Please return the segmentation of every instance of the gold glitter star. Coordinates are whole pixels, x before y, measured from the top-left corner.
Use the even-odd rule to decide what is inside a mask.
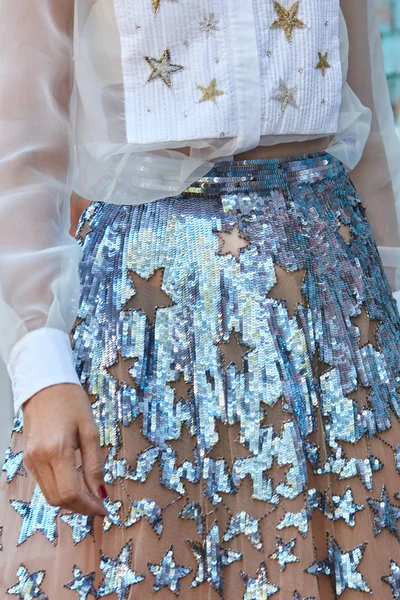
[[[240,257],[241,250],[247,247],[250,243],[239,231],[238,225],[235,223],[231,230],[227,232],[223,231],[218,232],[219,234],[219,245],[220,245],[218,254],[221,255],[232,254],[238,261]]]
[[[161,6],[162,2],[162,0],[151,0],[152,9],[154,14],[157,14]],[[180,0],[169,0],[172,2],[176,3]]]
[[[320,52],[318,52],[319,60],[315,68],[321,70],[323,76],[325,76],[326,69],[331,67],[331,66],[328,61],[328,51],[323,54]]]
[[[146,82],[152,81],[160,77],[164,83],[169,87],[172,87],[171,74],[183,70],[184,66],[179,65],[171,63],[171,58],[170,51],[167,47],[164,51],[160,59],[148,56],[143,56],[152,68],[152,70]]]
[[[296,28],[305,28],[306,26],[301,20],[297,18],[297,14],[299,9],[299,0],[296,1],[290,8],[286,9],[276,0],[274,2],[274,8],[278,16],[278,18],[272,23],[271,28],[281,28],[284,30],[287,40],[291,42],[293,35],[293,30]]]
[[[203,102],[209,100],[216,104],[216,100],[217,96],[225,95],[223,94],[226,93],[216,88],[216,78],[213,78],[209,85],[205,86],[197,85],[197,86],[203,93],[203,95],[199,102]]]
[[[280,78],[279,88],[279,92],[271,98],[277,100],[281,103],[281,111],[284,112],[289,104],[291,106],[294,108],[299,108],[295,98],[295,94],[297,91],[297,86],[291,87],[293,88],[288,88],[285,82]]]

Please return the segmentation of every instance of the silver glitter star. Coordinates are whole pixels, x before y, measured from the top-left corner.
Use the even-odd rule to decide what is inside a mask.
[[[393,559],[390,562],[390,575],[382,576],[381,579],[385,582],[390,585],[392,589],[392,593],[394,600],[400,600],[400,568]]]
[[[263,561],[258,569],[255,577],[251,577],[247,574],[241,571],[241,575],[244,581],[246,588],[243,598],[243,600],[266,600],[281,589],[276,585],[271,583],[268,579],[266,565]]]
[[[100,568],[103,573],[103,579],[99,586],[97,593],[97,598],[101,598],[110,594],[115,593],[119,600],[128,600],[128,598],[131,586],[139,583],[145,579],[145,577],[136,573],[130,568],[132,556],[132,540],[131,538],[121,550],[117,558],[113,558],[106,556],[100,551]]]
[[[232,516],[225,534],[223,538],[226,543],[240,534],[244,534],[257,550],[262,550],[263,545],[262,543],[262,539],[259,527],[259,520],[251,517],[247,512],[244,511]]]
[[[374,536],[378,535],[386,527],[396,538],[400,543],[400,538],[397,526],[397,522],[400,517],[400,507],[393,505],[389,502],[389,498],[385,484],[383,484],[380,499],[378,500],[368,497],[367,498],[368,503],[374,514],[374,519],[373,532]]]
[[[280,102],[281,106],[281,111],[284,113],[288,105],[292,106],[294,108],[299,108],[295,98],[295,95],[297,91],[297,86],[292,87],[288,88],[285,82],[280,78],[279,88],[279,92],[271,98]]]
[[[167,47],[164,51],[160,59],[148,56],[143,56],[152,68],[152,70],[146,82],[149,82],[159,78],[169,87],[172,87],[171,74],[178,72],[184,69],[183,65],[179,65],[171,63],[171,58],[170,51]]]
[[[2,471],[7,472],[7,477],[6,482],[9,483],[13,480],[16,475],[26,476],[26,472],[24,467],[22,466],[23,458],[23,451],[14,454],[11,448],[7,448],[6,452],[5,459],[2,466]]]
[[[94,581],[96,576],[96,572],[92,572],[84,575],[80,569],[74,564],[73,571],[73,579],[65,584],[64,583],[64,587],[73,591],[77,593],[78,600],[87,600],[88,596],[93,595],[96,599],[96,591],[94,585]]]
[[[38,485],[36,485],[32,496],[31,502],[27,502],[18,500],[10,500],[11,505],[23,518],[17,543],[17,547],[25,541],[37,531],[41,531],[48,541],[57,546],[58,535],[56,519],[61,507],[56,507],[48,504]]]
[[[186,540],[193,553],[198,564],[198,568],[195,577],[190,587],[194,588],[207,581],[212,587],[223,598],[224,583],[223,572],[223,568],[231,564],[236,561],[241,560],[243,556],[242,553],[229,549],[222,548],[220,544],[220,536],[218,524],[215,523],[210,529],[208,534],[202,543],[190,540]]]
[[[93,537],[93,531],[94,517],[77,513],[70,512],[60,515],[60,519],[67,524],[71,526],[72,530],[72,536],[74,545],[84,540],[90,533]]]
[[[35,599],[44,600],[48,600],[48,597],[39,589],[45,577],[45,571],[43,570],[30,574],[24,565],[22,563],[16,572],[19,582],[7,589],[6,593],[12,595],[19,595],[19,600],[31,600]]]
[[[344,519],[349,526],[354,527],[355,525],[355,520],[354,515],[359,511],[363,510],[364,506],[356,504],[353,499],[352,492],[351,488],[348,486],[345,491],[342,495],[336,495],[332,496],[332,500],[335,506],[333,510],[332,516],[334,521],[341,519]]]
[[[307,537],[308,527],[308,523],[311,518],[311,514],[305,509],[301,509],[301,511],[297,513],[289,512],[286,513],[277,526],[277,529],[280,530],[287,527],[297,527],[299,531],[303,538]]]
[[[119,500],[114,502],[107,498],[104,501],[104,505],[108,513],[103,519],[103,530],[104,532],[108,531],[112,525],[118,526],[116,527],[121,527],[121,518],[120,514],[118,514],[121,508],[123,503]]]
[[[192,567],[185,567],[177,565],[174,559],[172,545],[167,550],[159,565],[148,563],[149,569],[156,579],[152,591],[157,592],[166,587],[172,592],[179,596],[180,584],[179,580],[184,577],[192,571]]]
[[[285,570],[287,563],[297,562],[300,560],[298,556],[293,553],[292,550],[296,543],[296,538],[293,538],[286,543],[280,536],[276,536],[276,548],[273,553],[269,554],[269,558],[279,561],[278,562],[280,570],[281,571]]]
[[[205,33],[206,33],[207,37],[210,35],[214,35],[216,31],[220,31],[218,26],[220,22],[221,21],[215,18],[215,13],[210,13],[210,15],[205,17],[204,18],[199,24],[200,24],[200,30]]]
[[[127,528],[138,522],[143,518],[147,518],[154,531],[160,536],[163,530],[162,515],[162,510],[154,501],[148,498],[146,498],[139,501],[133,501],[123,527]]]

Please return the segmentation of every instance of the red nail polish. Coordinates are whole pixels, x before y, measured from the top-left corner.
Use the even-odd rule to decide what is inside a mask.
[[[106,489],[104,485],[100,485],[98,488],[98,493],[101,499],[104,500],[108,495]]]

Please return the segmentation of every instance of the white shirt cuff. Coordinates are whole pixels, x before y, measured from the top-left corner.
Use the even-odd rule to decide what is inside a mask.
[[[30,398],[37,392],[46,387],[61,383],[74,383],[81,385],[75,366],[69,335],[64,330],[48,327],[44,327],[29,332],[19,339],[13,347],[7,367],[12,385],[14,410],[15,416],[24,402]]]

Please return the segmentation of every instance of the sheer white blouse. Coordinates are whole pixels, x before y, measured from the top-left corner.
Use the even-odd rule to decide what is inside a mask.
[[[44,387],[63,382],[80,384],[75,369],[68,335],[78,311],[80,289],[78,271],[83,249],[70,234],[70,197],[72,189],[89,200],[125,204],[137,204],[175,195],[209,171],[216,161],[231,159],[234,155],[259,145],[271,145],[317,138],[327,134],[255,136],[250,121],[241,123],[237,136],[224,136],[142,144],[128,142],[126,122],[126,90],[123,71],[120,34],[115,7],[118,0],[0,0],[0,356],[6,367],[0,389],[4,405],[11,388],[15,415],[23,403]],[[400,296],[400,144],[396,136],[385,76],[374,0],[352,0],[341,5],[339,29],[340,57],[342,72],[341,103],[337,127],[327,150],[343,162],[362,197],[395,298]],[[253,86],[262,86],[263,82],[255,70]],[[177,149],[183,146],[191,148],[189,157]],[[252,10],[252,0],[242,0],[248,10]],[[255,31],[247,31],[245,36],[255,36]]]

